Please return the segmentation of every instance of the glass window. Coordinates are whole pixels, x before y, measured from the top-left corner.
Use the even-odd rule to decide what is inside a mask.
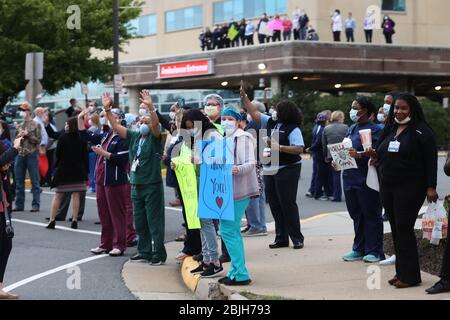
[[[229,22],[232,17],[236,21],[237,21],[243,18],[249,18],[260,17],[263,13],[267,13],[268,15],[285,14],[287,13],[287,0],[227,0],[214,3],[213,10],[214,24],[226,22]]]
[[[130,32],[134,35],[141,36],[146,36],[153,35],[157,33],[157,27],[156,25],[157,23],[155,14],[151,15],[142,16],[136,19],[131,20],[128,25],[128,28]]]
[[[203,10],[202,6],[197,6],[193,7],[185,8],[179,10],[169,11],[166,12],[166,32],[171,32],[186,29],[201,27],[203,26]]]
[[[402,12],[406,11],[406,5],[405,0],[383,0],[382,3],[382,10],[389,11],[400,11]]]

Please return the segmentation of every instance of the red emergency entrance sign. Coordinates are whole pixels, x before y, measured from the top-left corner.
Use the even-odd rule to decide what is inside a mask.
[[[214,73],[212,60],[199,60],[195,61],[191,61],[172,63],[158,64],[158,78],[162,79],[169,78],[186,77],[208,75]]]

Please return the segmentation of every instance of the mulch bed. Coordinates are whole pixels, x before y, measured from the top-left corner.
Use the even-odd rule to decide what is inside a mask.
[[[425,239],[422,239],[422,230],[416,230],[416,234],[418,246],[419,260],[422,271],[438,276],[439,276],[442,264],[443,257],[447,240],[441,240],[438,246],[430,244],[429,240]],[[386,254],[390,255],[395,254],[391,232],[384,235],[384,250]]]

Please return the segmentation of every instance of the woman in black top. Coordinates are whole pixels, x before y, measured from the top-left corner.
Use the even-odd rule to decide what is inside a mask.
[[[420,209],[426,197],[429,202],[436,202],[438,198],[436,190],[437,180],[437,146],[434,133],[425,120],[422,108],[416,97],[408,93],[402,93],[397,98],[389,114],[388,121],[375,151],[371,150],[368,151],[374,163],[378,166],[380,179],[380,188],[383,204],[389,217],[396,253],[396,276],[388,282],[398,288],[405,288],[421,284],[420,270],[414,226]]]
[[[18,151],[22,138],[17,138],[14,142],[14,146],[8,149],[6,149],[5,145],[0,142],[0,202],[1,202],[0,209],[0,300],[4,300],[17,299],[19,296],[3,291],[3,280],[7,264],[12,248],[12,238],[6,233],[7,221],[10,221],[10,204],[12,203],[11,194],[11,187],[7,178],[5,179],[10,165],[14,160],[18,153]]]

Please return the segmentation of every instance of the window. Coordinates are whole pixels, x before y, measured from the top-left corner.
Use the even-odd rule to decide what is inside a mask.
[[[387,11],[398,11],[402,12],[406,11],[406,7],[405,0],[383,0],[382,3],[382,10]]]
[[[191,7],[178,10],[170,11],[166,11],[166,32],[171,32],[186,29],[197,28],[203,26],[203,10],[202,6],[194,6],[196,7]]]
[[[268,15],[283,14],[287,13],[287,0],[227,0],[223,1],[215,2],[213,9],[214,24],[228,22],[233,18],[236,22],[237,21],[243,18],[252,18],[261,16],[263,13],[267,13]]]
[[[128,26],[129,30],[133,35],[142,36],[146,36],[153,35],[157,33],[156,20],[156,15],[146,15],[130,21]]]

